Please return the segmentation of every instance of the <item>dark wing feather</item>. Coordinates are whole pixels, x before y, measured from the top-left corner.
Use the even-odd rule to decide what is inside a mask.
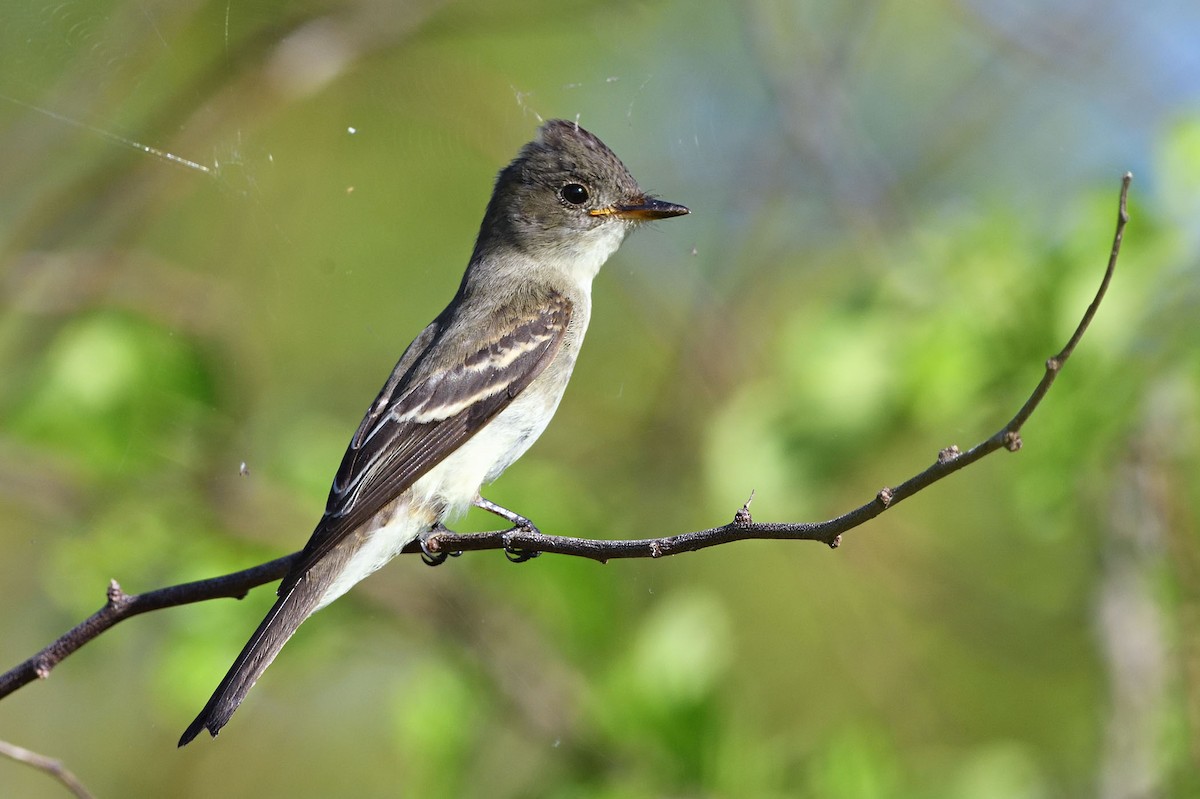
[[[280,584],[279,594],[287,592],[316,562],[492,420],[544,370],[560,348],[573,310],[569,300],[554,293],[535,315],[525,317],[462,360],[455,368],[414,379],[412,375],[419,374],[423,352],[405,374],[394,373],[351,441],[332,486],[324,514],[297,563]],[[438,345],[436,334],[428,348]],[[396,367],[399,373],[407,358]]]

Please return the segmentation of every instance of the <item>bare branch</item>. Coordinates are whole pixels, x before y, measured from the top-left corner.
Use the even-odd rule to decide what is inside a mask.
[[[602,562],[620,558],[657,558],[743,540],[758,539],[813,540],[837,548],[843,535],[940,480],[998,450],[1018,451],[1021,447],[1020,430],[1039,405],[1088,328],[1109,287],[1116,266],[1128,217],[1126,201],[1133,174],[1127,172],[1122,178],[1116,229],[1106,270],[1097,293],[1068,342],[1059,353],[1046,361],[1044,376],[1012,419],[993,435],[963,453],[956,445],[943,449],[929,467],[896,486],[882,488],[870,501],[840,516],[823,522],[779,523],[753,523],[747,500],[729,523],[709,529],[656,538],[631,540],[597,540],[543,534],[536,530],[520,528],[486,533],[459,534],[445,529],[428,537],[425,544],[432,554],[498,549],[529,554],[549,553],[582,557]],[[110,584],[106,606],[28,660],[0,676],[0,699],[38,678],[44,679],[59,662],[118,622],[144,612],[223,597],[241,598],[253,587],[281,579],[300,552],[252,568],[219,577],[168,587],[138,595],[125,595],[115,581]],[[410,554],[422,551],[416,542],[403,551]]]
[[[502,548],[527,552],[541,552],[588,557],[602,562],[616,558],[651,558],[688,552],[740,540],[757,539],[815,540],[837,548],[844,532],[859,526],[932,484],[1001,448],[1016,452],[1021,446],[1020,430],[1038,406],[1089,326],[1108,289],[1115,269],[1128,219],[1127,197],[1133,174],[1127,173],[1122,177],[1117,224],[1107,267],[1097,293],[1068,342],[1058,354],[1047,360],[1043,377],[1016,415],[994,435],[963,453],[954,445],[942,450],[931,466],[895,487],[885,487],[869,502],[841,516],[820,523],[752,523],[747,505],[738,511],[733,521],[725,525],[704,530],[659,538],[622,541],[603,541],[547,535],[518,529],[500,532],[463,535],[446,532],[433,535],[425,542],[429,550],[450,552]]]
[[[121,621],[146,612],[218,598],[243,598],[250,589],[266,583],[281,579],[299,552],[249,569],[214,578],[171,586],[137,595],[126,595],[115,580],[111,581],[106,592],[107,602],[102,608],[33,656],[0,676],[0,699],[36,679],[46,679],[56,665],[81,647]]]
[[[71,771],[64,767],[60,760],[53,759],[4,741],[0,741],[0,756],[5,756],[17,762],[25,763],[50,775],[59,781],[79,799],[93,799],[93,796]]]

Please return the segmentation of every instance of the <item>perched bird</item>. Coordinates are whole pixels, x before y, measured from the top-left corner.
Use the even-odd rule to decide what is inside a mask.
[[[498,176],[466,271],[454,299],[407,348],[350,441],[332,485],[324,513],[301,554],[278,588],[278,598],[200,713],[183,734],[178,745],[186,745],[205,727],[215,737],[300,624],[412,544],[475,504],[520,526],[530,526],[525,518],[482,498],[478,492],[525,452],[547,426],[563,395],[590,319],[592,278],[636,223],[687,214],[688,208],[647,196],[615,154],[596,137],[572,122],[552,119]]]

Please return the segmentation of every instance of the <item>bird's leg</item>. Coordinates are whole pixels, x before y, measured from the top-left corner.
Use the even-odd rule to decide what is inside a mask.
[[[443,551],[433,552],[427,546],[428,539],[435,534],[444,533],[455,533],[439,521],[432,525],[419,536],[419,542],[422,554],[421,559],[427,566],[438,566],[445,562],[448,557],[459,557],[462,552],[447,552]]]
[[[541,531],[527,518],[493,502],[477,495],[473,502],[475,506],[509,521],[513,526],[509,532],[520,531],[541,535]],[[518,563],[524,562],[538,556],[540,553],[536,551],[529,552],[512,548],[506,544],[504,548],[505,555],[511,562]]]
[[[519,514],[482,497],[481,495],[477,495],[473,502],[474,506],[498,516],[510,522],[513,526],[513,530],[520,530],[540,534],[540,530],[527,518]]]

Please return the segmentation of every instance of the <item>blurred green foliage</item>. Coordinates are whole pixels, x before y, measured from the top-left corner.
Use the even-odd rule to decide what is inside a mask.
[[[551,532],[605,538],[663,535],[724,523],[752,491],[756,520],[815,520],[841,513],[926,466],[941,447],[984,439],[1019,407],[1092,298],[1111,242],[1120,173],[1133,168],[1132,221],[1114,287],[1080,348],[1027,428],[1020,454],[992,456],[849,534],[835,554],[808,543],[750,542],[660,561],[596,564],[546,556],[516,568],[495,553],[472,553],[435,570],[403,557],[304,626],[217,742],[173,745],[270,603],[271,592],[151,614],[113,630],[4,703],[0,738],[61,758],[98,796],[731,797],[1180,797],[1200,794],[1200,463],[1200,103],[1194,7],[1165,0],[1132,11],[1124,6],[790,2],[443,3],[109,3],[7,4],[0,42],[0,558],[0,667],[17,663],[100,605],[109,578],[133,592],[236,570],[301,547],[317,518],[344,444],[405,344],[452,296],[495,175],[545,116],[576,117],[612,145],[648,189],[693,208],[693,217],[637,233],[599,276],[590,338],[560,413],[538,445],[488,492]],[[62,796],[61,787],[29,768],[0,760],[0,796]]]

